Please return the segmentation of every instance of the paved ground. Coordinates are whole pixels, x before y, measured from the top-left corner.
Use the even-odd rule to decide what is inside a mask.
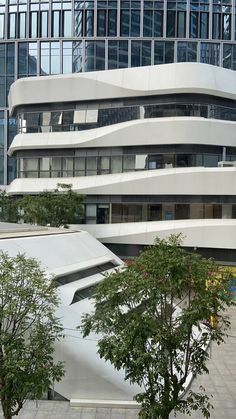
[[[230,310],[231,325],[232,326],[226,343],[220,346],[213,345],[211,353],[211,359],[208,365],[210,371],[210,375],[205,375],[194,380],[192,386],[192,390],[197,390],[201,384],[206,389],[207,393],[213,395],[212,404],[214,404],[214,409],[211,415],[211,419],[236,419],[236,307]],[[19,415],[23,419],[102,419],[138,419],[137,410],[127,409],[118,409],[70,408],[69,403],[65,402],[50,402],[40,401],[37,408],[35,402],[28,402]],[[193,419],[199,419],[203,417],[199,414],[195,413],[190,417]],[[187,417],[182,415],[177,415],[177,419],[182,419]]]

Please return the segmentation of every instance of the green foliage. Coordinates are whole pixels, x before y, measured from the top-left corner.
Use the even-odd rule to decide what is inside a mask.
[[[131,266],[111,274],[95,289],[95,312],[84,317],[82,323],[83,335],[88,336],[92,331],[103,335],[98,344],[99,356],[110,361],[117,370],[124,369],[126,379],[141,386],[141,392],[134,397],[141,403],[140,417],[148,419],[160,418],[166,419],[172,411],[190,414],[192,410],[200,409],[204,418],[209,417],[211,404],[207,395],[201,390],[197,393],[190,392],[182,398],[185,384],[190,372],[194,375],[209,372],[206,365],[209,356],[206,348],[210,337],[218,343],[223,342],[229,322],[225,314],[226,307],[233,303],[228,290],[229,275],[225,272],[220,272],[212,260],[207,260],[195,253],[190,253],[181,249],[181,236],[172,235],[166,240],[156,239],[155,244],[142,253]],[[214,330],[205,328],[201,334],[202,321],[218,315],[218,327]]]
[[[43,192],[37,195],[25,195],[24,197],[16,199],[13,197],[9,196],[4,192],[0,193],[0,206],[1,210],[0,217],[1,221],[10,222],[17,222],[20,220],[31,224],[46,225],[48,224],[53,227],[65,226],[68,224],[77,223],[81,220],[83,213],[82,200],[83,202],[83,196],[78,194],[71,189],[71,185],[65,184],[58,184],[56,189],[52,192]]]
[[[62,337],[62,328],[54,313],[58,303],[57,293],[51,279],[48,279],[36,260],[20,255],[12,258],[6,253],[1,252],[0,257],[0,397],[5,419],[18,414],[26,399],[38,399],[51,386],[54,381],[59,381],[65,372],[61,362],[53,363],[54,342]]]
[[[72,190],[71,185],[63,184],[58,184],[56,189],[52,192],[43,192],[37,195],[25,195],[19,202],[19,207],[23,212],[23,218],[25,223],[32,223],[40,225],[45,225],[50,224],[50,226],[58,227],[62,225],[66,226],[68,224],[78,222],[82,215],[82,204],[83,197]]]
[[[17,222],[19,218],[18,211],[17,202],[14,198],[9,196],[5,191],[0,191],[0,221],[11,222]]]

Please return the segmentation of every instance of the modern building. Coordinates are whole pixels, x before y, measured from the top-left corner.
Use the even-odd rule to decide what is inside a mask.
[[[65,362],[65,375],[62,380],[54,385],[54,390],[61,396],[69,401],[81,399],[93,400],[94,405],[97,400],[109,401],[109,403],[124,402],[128,405],[136,405],[132,401],[134,393],[139,391],[140,387],[130,385],[130,383],[124,380],[124,371],[115,371],[111,364],[99,358],[97,351],[97,345],[98,335],[92,335],[87,339],[83,339],[82,333],[78,328],[81,322],[81,314],[91,312],[93,305],[93,301],[87,298],[92,296],[95,285],[104,279],[104,274],[123,266],[122,261],[99,242],[86,232],[82,231],[71,231],[63,229],[54,229],[24,225],[19,225],[0,223],[0,249],[13,257],[20,253],[24,253],[26,257],[32,257],[37,259],[41,267],[47,275],[52,276],[56,284],[60,300],[60,304],[57,310],[56,314],[61,320],[65,336],[61,341],[55,343],[55,357],[61,361]]]
[[[18,132],[9,149],[9,154],[17,159],[17,177],[8,188],[9,193],[15,195],[34,194],[44,190],[55,190],[58,181],[71,184],[73,189],[86,196],[85,205],[84,228],[121,256],[135,255],[144,245],[151,244],[156,236],[164,236],[174,232],[181,232],[185,235],[184,246],[195,249],[207,256],[213,256],[220,261],[236,263],[236,71],[200,63],[174,63],[163,65],[93,72],[80,74],[27,78],[16,81],[11,87],[9,97],[10,112],[17,122]]]
[[[7,150],[17,130],[15,118],[9,116],[7,97],[10,85],[18,78],[54,74],[76,73],[81,72],[153,65],[176,62],[200,62],[236,70],[235,13],[235,0],[184,0],[180,1],[154,0],[92,0],[88,1],[68,0],[0,0],[0,184],[12,182],[16,174],[15,158],[7,156]]]

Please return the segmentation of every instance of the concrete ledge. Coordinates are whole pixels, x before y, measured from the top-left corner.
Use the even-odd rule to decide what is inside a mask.
[[[139,409],[140,405],[136,402],[131,400],[129,401],[115,400],[106,400],[86,399],[71,399],[70,402],[70,407],[89,407],[93,408],[97,407],[106,408],[120,408],[125,409],[123,408],[132,409]]]

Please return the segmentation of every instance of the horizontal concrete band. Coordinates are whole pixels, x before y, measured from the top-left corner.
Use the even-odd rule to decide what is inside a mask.
[[[227,147],[236,145],[236,122],[194,117],[171,117],[166,118],[159,118],[135,120],[88,130],[73,132],[29,133],[16,134],[7,154],[11,155],[15,152],[20,150],[73,148],[102,147],[112,147],[154,145],[183,144],[210,145],[223,146]],[[225,134],[227,130],[227,137]]]
[[[236,75],[234,71],[206,64],[198,63],[173,63],[171,64],[123,69],[102,71],[87,73],[67,75],[60,75],[41,77],[31,77],[27,79],[19,79],[11,86],[9,96],[9,106],[11,114],[19,105],[53,103],[78,101],[86,101],[107,99],[114,98],[131,97],[180,93],[195,93],[218,96],[232,99],[236,99]]]
[[[122,223],[95,225],[90,224],[84,225],[77,225],[78,229],[82,227],[96,238],[105,243],[149,245],[153,244],[156,237],[165,238],[172,234],[182,234],[183,240],[183,246],[190,247],[225,249],[236,249],[236,219],[195,219],[191,220],[187,220],[156,221],[128,223]]]
[[[134,172],[130,172],[95,176],[73,177],[60,178],[60,183],[71,184],[73,190],[82,194],[95,195],[195,195],[236,195],[236,167],[215,167],[211,168],[197,167],[190,168],[173,168],[167,169],[145,170]],[[58,182],[58,178],[17,178],[8,186],[8,194],[28,194],[32,193],[37,194],[44,190],[51,191],[56,189]]]

